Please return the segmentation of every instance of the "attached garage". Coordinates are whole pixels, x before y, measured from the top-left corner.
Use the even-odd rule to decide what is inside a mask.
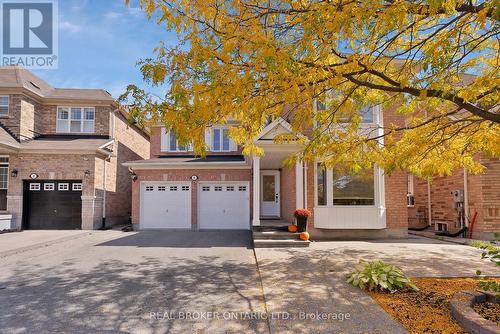
[[[141,185],[141,208],[140,229],[191,229],[191,187],[190,183],[176,182],[143,182]]]
[[[250,229],[250,191],[248,182],[235,182],[231,183],[217,182],[212,183],[200,183],[198,186],[198,229]]]
[[[40,181],[24,181],[23,229],[81,229],[82,219],[82,182],[77,180],[76,181],[60,180],[48,180]]]

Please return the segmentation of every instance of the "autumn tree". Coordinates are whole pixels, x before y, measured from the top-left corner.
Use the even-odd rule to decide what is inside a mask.
[[[141,6],[153,22],[177,33],[179,42],[174,48],[160,43],[151,58],[140,60],[140,67],[146,81],[165,87],[165,96],[155,97],[139,87],[130,86],[120,100],[130,105],[131,116],[141,123],[161,122],[176,132],[182,141],[192,141],[198,154],[204,154],[204,127],[234,119],[239,122],[230,132],[231,137],[244,147],[244,153],[262,154],[252,141],[269,119],[282,116],[290,120],[295,134],[278,140],[299,140],[304,148],[298,157],[309,160],[318,158],[327,165],[348,164],[354,170],[376,163],[388,171],[404,169],[421,176],[451,173],[455,168],[464,167],[471,172],[480,172],[482,167],[473,158],[479,153],[500,156],[499,69],[499,31],[500,7],[498,1],[448,0],[338,0],[294,1],[150,0],[140,0]],[[373,106],[395,110],[398,119],[380,128],[363,125],[361,111]],[[306,131],[309,136],[295,136]]]

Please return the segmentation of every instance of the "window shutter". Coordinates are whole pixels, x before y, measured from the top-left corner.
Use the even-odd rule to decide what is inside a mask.
[[[210,151],[212,147],[212,130],[211,128],[207,128],[205,131],[205,143],[207,147],[207,150]]]

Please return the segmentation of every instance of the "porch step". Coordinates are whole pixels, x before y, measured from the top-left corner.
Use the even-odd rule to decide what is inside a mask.
[[[293,233],[281,231],[255,231],[254,230],[253,235],[254,240],[300,240],[300,233]]]
[[[286,248],[305,247],[309,247],[310,241],[297,240],[293,239],[282,240],[278,240],[254,239],[254,248]]]

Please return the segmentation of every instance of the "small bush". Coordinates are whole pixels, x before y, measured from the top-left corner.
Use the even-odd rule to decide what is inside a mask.
[[[381,290],[396,291],[404,288],[409,287],[415,290],[419,289],[413,284],[409,278],[405,276],[401,269],[393,265],[388,264],[381,261],[369,261],[369,262],[361,260],[355,268],[355,270],[347,276],[347,282],[361,289],[376,290]]]
[[[480,242],[472,242],[471,246],[481,249],[484,251],[481,255],[482,259],[488,259],[492,262],[497,266],[500,266],[500,247],[494,243],[490,243],[484,242],[478,241]],[[493,292],[495,295],[500,296],[500,284],[494,281],[479,281],[479,287],[485,291]],[[481,271],[477,270],[475,275],[481,275]]]

